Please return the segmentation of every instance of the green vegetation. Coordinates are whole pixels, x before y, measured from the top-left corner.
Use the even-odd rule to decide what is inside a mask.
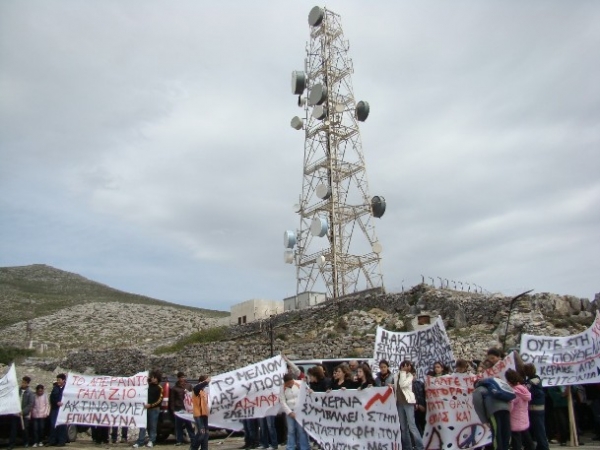
[[[225,339],[227,327],[221,327],[211,328],[194,333],[186,337],[181,339],[172,345],[159,347],[155,350],[155,354],[175,353],[181,351],[186,347],[195,344],[208,343],[218,341]]]
[[[79,275],[44,265],[37,264],[28,266],[12,267],[0,267],[0,307],[3,312],[0,316],[0,328],[25,320],[48,315],[73,306],[96,302],[100,303],[113,302],[149,305],[166,306],[198,312],[207,317],[215,318],[229,316],[228,312],[205,309],[179,305],[139,295],[124,292],[87,279]]]
[[[0,363],[8,365],[13,362],[18,361],[29,356],[31,356],[36,352],[32,349],[26,349],[14,347],[0,347]]]
[[[282,333],[276,335],[276,339],[283,340],[281,341],[286,341],[287,339],[287,335]]]

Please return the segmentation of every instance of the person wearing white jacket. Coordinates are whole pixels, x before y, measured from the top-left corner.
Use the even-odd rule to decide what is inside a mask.
[[[284,385],[280,395],[280,399],[283,411],[286,415],[287,426],[288,432],[286,450],[296,450],[296,444],[298,444],[299,450],[310,450],[309,442],[307,434],[300,424],[296,421],[294,409],[296,405],[300,390],[301,382],[295,380],[291,374],[284,374]]]
[[[394,386],[396,397],[396,403],[399,417],[401,433],[402,449],[412,449],[411,436],[414,443],[414,450],[424,450],[422,439],[415,422],[415,418],[414,414],[416,402],[415,396],[412,390],[413,379],[416,372],[412,363],[405,359],[400,365],[398,373],[394,377]]]

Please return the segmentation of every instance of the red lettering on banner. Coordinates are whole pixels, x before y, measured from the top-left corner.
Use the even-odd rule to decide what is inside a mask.
[[[432,425],[441,422],[447,423],[449,422],[448,413],[447,411],[443,411],[443,412],[431,414],[429,418],[429,423]]]

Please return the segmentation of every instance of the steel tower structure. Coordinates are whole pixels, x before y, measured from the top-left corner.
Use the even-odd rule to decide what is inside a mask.
[[[385,199],[380,196],[370,197],[358,121],[365,121],[369,113],[369,104],[363,101],[355,102],[352,85],[353,64],[348,54],[349,42],[344,37],[340,16],[325,8],[315,7],[309,13],[310,39],[307,45],[304,71],[292,72],[292,92],[298,96],[298,105],[304,109],[304,118],[294,117],[291,122],[292,128],[305,131],[302,191],[296,210],[300,217],[300,226],[297,232],[286,231],[284,235],[285,262],[297,264],[297,294],[313,291],[323,284],[329,297],[335,299],[354,292],[376,288],[383,289],[383,277],[381,271],[381,246],[375,234],[374,217],[380,218],[385,211]]]

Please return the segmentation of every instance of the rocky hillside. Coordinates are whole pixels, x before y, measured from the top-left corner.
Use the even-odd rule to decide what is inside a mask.
[[[98,349],[130,347],[155,347],[201,330],[214,327],[228,321],[229,313],[225,312],[179,305],[143,296],[126,293],[87,279],[81,276],[43,265],[0,268],[0,346],[7,346],[34,349],[38,355],[57,358],[75,349],[92,347]]]
[[[0,309],[2,313],[0,317],[0,330],[17,323],[44,317],[78,308],[83,305],[90,304],[117,303],[123,305],[135,305],[174,308],[181,311],[187,311],[196,316],[202,316],[208,318],[215,318],[229,316],[228,312],[217,311],[178,305],[144,296],[127,293],[87,279],[79,275],[54,268],[49,266],[36,264],[28,266],[14,267],[0,267]],[[113,313],[119,314],[119,306],[117,309],[111,310],[107,320],[111,319]],[[71,328],[77,328],[78,323],[70,323]],[[38,325],[43,329],[46,321]],[[136,316],[132,316],[130,322],[134,322]],[[127,333],[127,329],[122,329],[121,332]]]
[[[513,304],[507,328],[511,297],[462,292],[420,285],[404,293],[358,295],[339,302],[327,302],[307,310],[286,312],[272,318],[272,334],[268,321],[257,322],[229,327],[214,342],[190,343],[182,347],[175,347],[171,353],[157,352],[149,345],[143,348],[137,347],[99,349],[91,346],[69,353],[65,358],[45,361],[44,367],[51,369],[58,365],[74,371],[87,371],[105,374],[128,375],[149,368],[157,368],[170,375],[182,370],[194,376],[202,373],[217,374],[269,357],[272,339],[274,353],[283,352],[296,359],[331,358],[353,357],[363,359],[372,357],[376,327],[380,326],[393,331],[406,331],[412,329],[419,315],[430,314],[434,319],[438,314],[443,318],[456,358],[481,359],[489,347],[501,347],[505,340],[507,349],[518,345],[521,333],[555,336],[576,334],[590,326],[598,308],[597,302],[566,296],[542,294],[524,296]]]

